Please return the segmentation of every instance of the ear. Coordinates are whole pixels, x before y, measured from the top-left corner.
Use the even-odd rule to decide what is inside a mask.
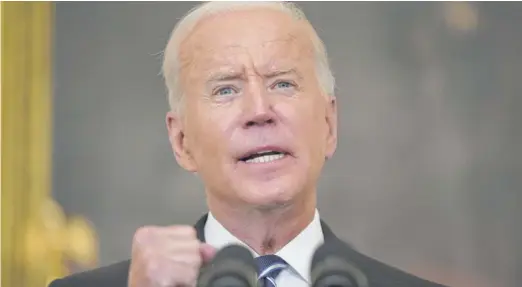
[[[196,165],[187,142],[185,135],[185,128],[183,120],[181,116],[171,111],[168,111],[166,117],[166,123],[168,131],[169,139],[173,151],[176,159],[179,165],[183,168],[190,172],[196,172],[197,170]]]
[[[337,145],[337,126],[338,122],[337,117],[337,102],[335,96],[330,96],[328,102],[326,109],[326,121],[328,128],[328,132],[326,136],[326,142],[325,157],[328,159],[332,157],[336,149]]]

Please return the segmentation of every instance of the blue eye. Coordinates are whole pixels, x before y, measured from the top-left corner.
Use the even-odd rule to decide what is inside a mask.
[[[217,95],[221,96],[225,96],[233,94],[235,92],[233,88],[231,87],[225,87],[218,89],[216,93]]]
[[[281,81],[276,83],[274,88],[286,89],[291,88],[294,86],[293,84],[287,81]]]

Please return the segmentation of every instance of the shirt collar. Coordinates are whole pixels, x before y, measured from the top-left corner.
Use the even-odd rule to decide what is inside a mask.
[[[321,226],[319,214],[316,208],[314,217],[307,227],[286,245],[275,254],[279,256],[287,262],[293,270],[309,283],[310,281],[310,266],[313,255],[317,247],[324,242],[324,238]],[[213,215],[209,212],[207,221],[205,225],[204,231],[206,242],[215,248],[220,249],[230,244],[239,244],[251,251],[254,257],[260,256],[251,248],[232,234],[217,221]]]

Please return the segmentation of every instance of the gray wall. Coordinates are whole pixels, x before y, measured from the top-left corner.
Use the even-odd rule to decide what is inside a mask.
[[[338,84],[337,91],[340,107],[340,145],[334,158],[328,162],[319,186],[319,208],[323,217],[339,235],[363,251],[381,260],[423,276],[448,284],[457,273],[496,283],[484,286],[519,286],[516,270],[522,270],[522,228],[520,224],[522,197],[521,115],[522,33],[517,31],[522,23],[522,4],[470,3],[477,14],[463,12],[452,22],[452,12],[442,3],[305,3],[301,5],[327,46]],[[164,121],[167,106],[164,87],[160,75],[161,53],[174,23],[196,3],[78,3],[56,2],[54,136],[54,195],[68,213],[82,214],[92,221],[99,235],[101,265],[129,258],[132,235],[137,227],[147,224],[192,224],[205,210],[202,183],[177,166],[169,147]],[[478,26],[468,30],[457,30],[454,25],[473,23],[478,14]]]

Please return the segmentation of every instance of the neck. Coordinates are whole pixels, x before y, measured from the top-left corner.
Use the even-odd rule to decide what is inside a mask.
[[[315,214],[316,204],[315,196],[305,199],[274,207],[252,206],[243,207],[234,206],[224,201],[209,196],[207,199],[208,206],[214,217],[231,233],[255,251],[258,255],[273,254],[277,252],[307,227],[313,219]]]

